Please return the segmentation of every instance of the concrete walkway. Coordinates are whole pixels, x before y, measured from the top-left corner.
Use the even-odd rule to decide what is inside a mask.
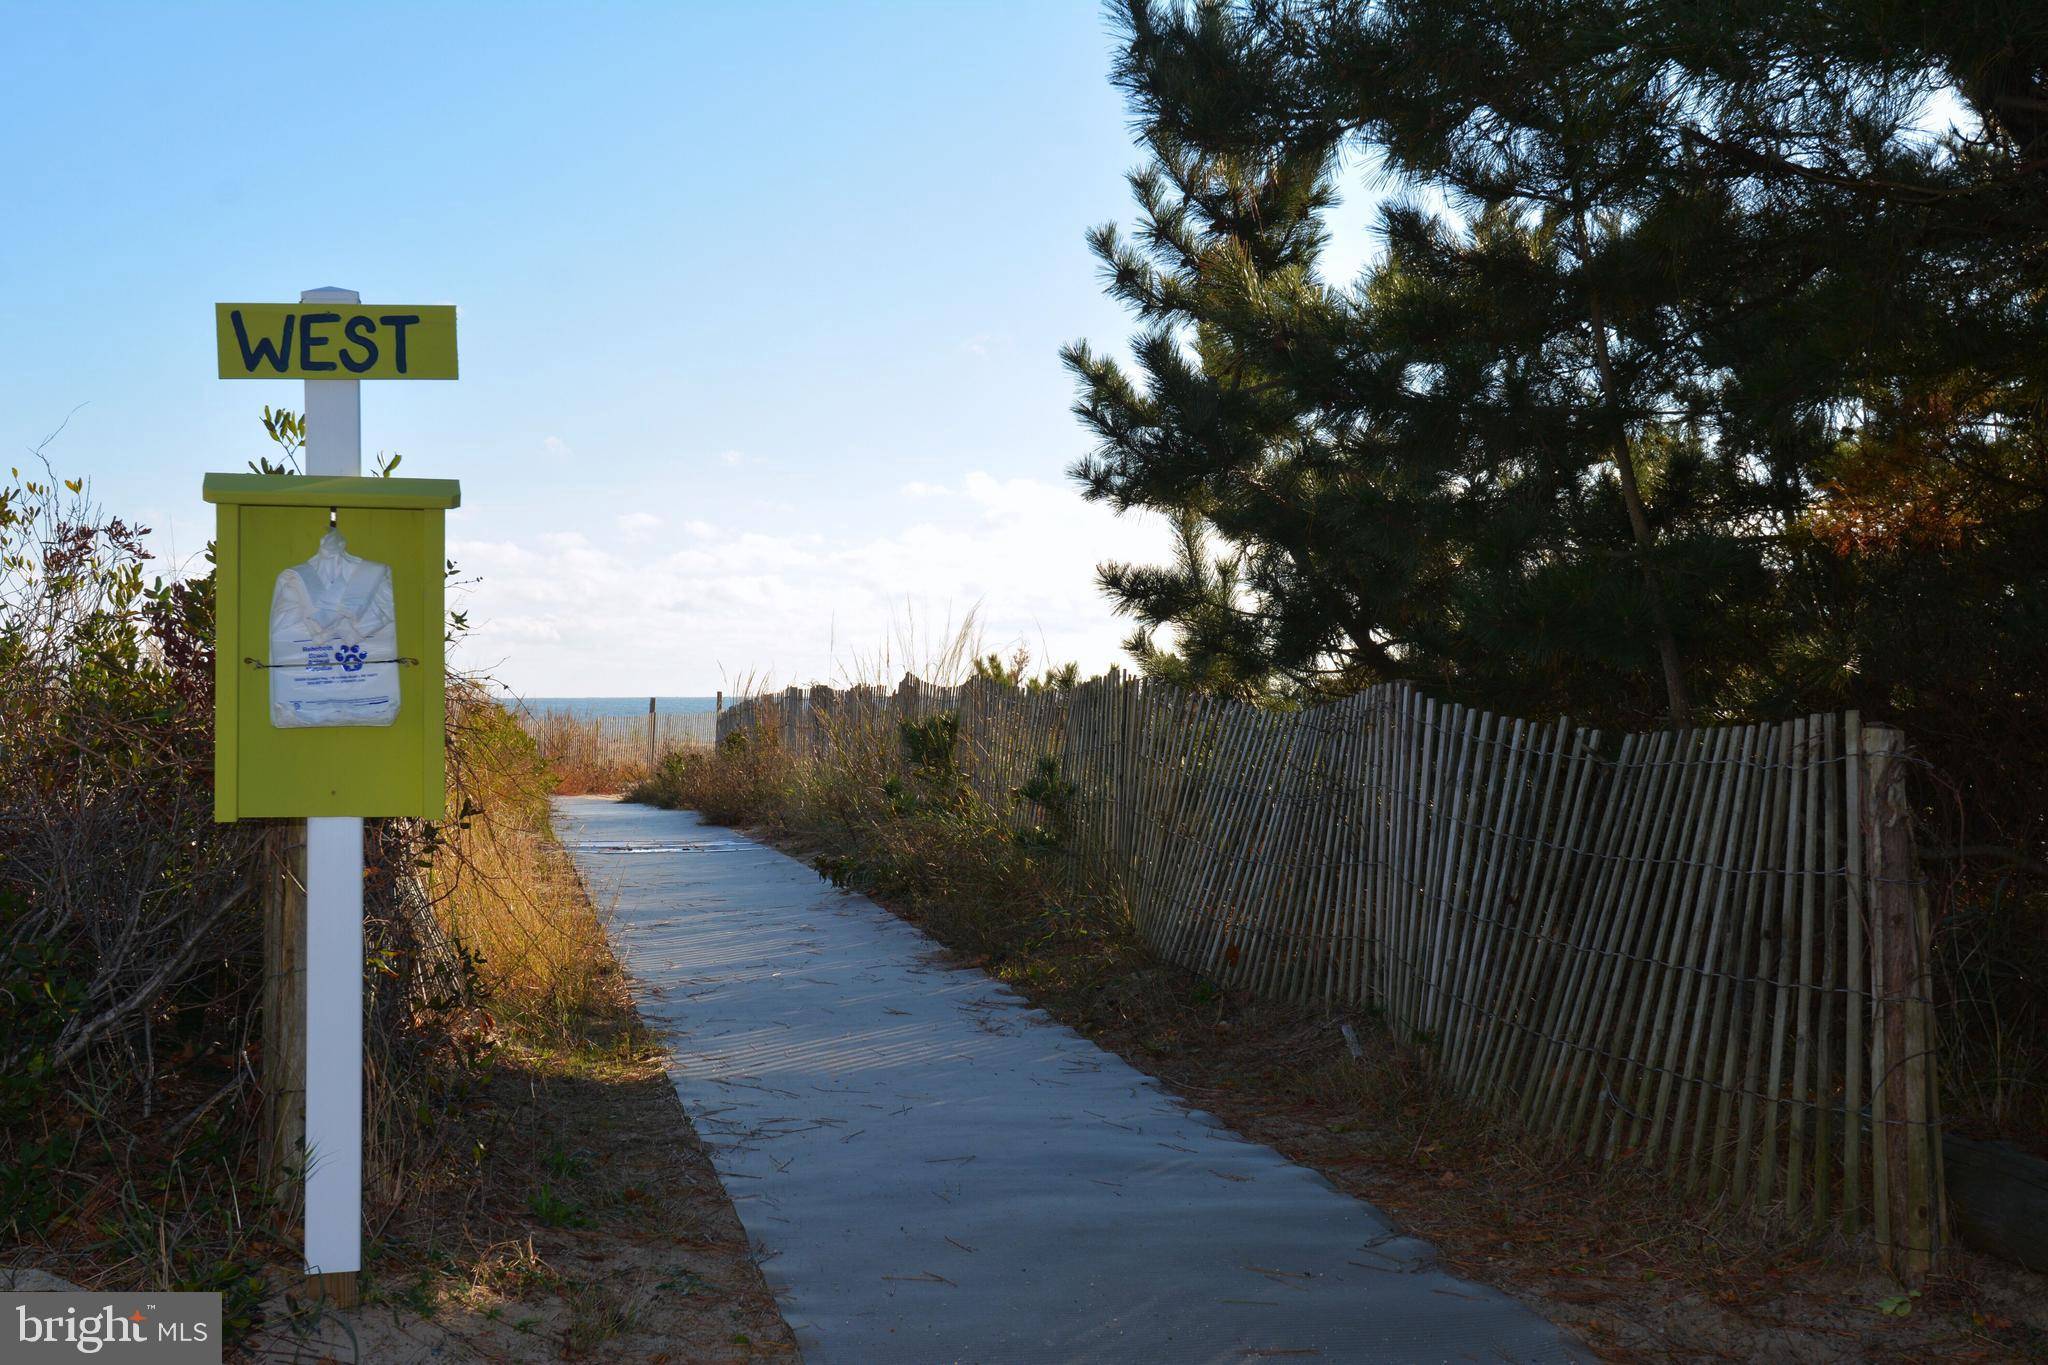
[[[1579,1358],[1554,1327],[1502,1295],[1435,1270],[1427,1244],[1394,1235],[1377,1210],[1174,1100],[1146,1076],[1035,1010],[980,972],[940,966],[931,941],[869,900],[837,891],[801,863],[686,814],[586,797],[557,800],[557,825],[599,903],[616,911],[618,942],[649,1023],[670,1038],[674,1084],[716,1163],[788,1319],[813,1365],[1231,1362],[1271,1358],[1348,1362],[1559,1361]]]

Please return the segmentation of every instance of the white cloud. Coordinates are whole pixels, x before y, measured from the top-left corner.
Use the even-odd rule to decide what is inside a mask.
[[[845,531],[826,535],[790,530],[786,517],[763,507],[720,509],[719,523],[684,521],[681,535],[621,535],[600,546],[575,531],[548,532],[530,541],[457,539],[449,551],[479,583],[465,604],[474,627],[457,664],[491,668],[516,689],[532,695],[703,693],[752,673],[785,684],[895,676],[938,655],[951,629],[978,607],[982,647],[1004,651],[1023,644],[1039,662],[1075,660],[1090,674],[1118,662],[1128,622],[1116,617],[1094,582],[1095,565],[1105,559],[1159,560],[1169,554],[1169,536],[1157,519],[1119,518],[1059,483],[970,472],[953,495],[917,502],[914,521],[874,530],[853,519]],[[645,516],[619,516],[620,528]]]
[[[744,452],[734,449],[729,449],[719,453],[718,458],[727,465],[737,467],[750,462],[751,457]]]
[[[663,518],[653,513],[638,511],[620,515],[614,519],[621,535],[629,541],[645,540],[656,530],[665,524]]]
[[[950,496],[951,490],[942,485],[921,481],[911,481],[902,485],[899,491],[903,496],[910,498],[936,498]]]
[[[542,442],[542,447],[550,456],[563,457],[573,454],[573,449],[559,437],[554,435],[547,435]]]

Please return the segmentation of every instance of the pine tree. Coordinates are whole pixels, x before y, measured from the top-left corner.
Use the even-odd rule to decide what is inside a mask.
[[[2038,517],[2048,293],[2048,16],[1994,4],[1912,13],[1886,5],[1469,2],[1158,4],[1129,4],[1117,72],[1141,121],[1153,162],[1133,178],[1142,220],[1136,235],[1095,234],[1110,289],[1140,316],[1136,379],[1082,345],[1068,350],[1098,450],[1075,470],[1089,496],[1164,512],[1183,525],[1180,562],[1158,569],[1106,565],[1103,585],[1146,626],[1138,657],[1149,669],[1332,691],[1400,675],[1498,706],[1679,722],[1843,693],[1869,640],[1842,594],[1874,542],[1825,534],[1829,505],[1918,449],[1915,479],[2000,486],[2003,525]],[[1329,287],[1315,271],[1334,174],[1345,157],[1396,178],[1404,193],[1382,213],[1385,255],[1355,286]],[[2037,647],[2009,612],[1985,623],[2013,658]],[[1978,587],[2027,570],[2008,550],[1966,575]],[[1186,549],[1199,540],[1231,570],[1226,583]],[[1964,111],[1955,129],[1929,128],[1943,97]],[[1156,643],[1157,626],[1179,630],[1177,652]]]

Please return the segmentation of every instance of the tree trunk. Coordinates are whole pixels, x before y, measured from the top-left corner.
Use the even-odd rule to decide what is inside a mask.
[[[1589,298],[1589,312],[1604,401],[1614,419],[1613,444],[1610,458],[1615,468],[1639,555],[1650,616],[1666,687],[1670,724],[1683,729],[1693,723],[1682,665],[1659,572],[1653,560],[1655,537],[1642,500],[1626,422],[1615,409],[1617,390],[1604,315],[1597,292]]]

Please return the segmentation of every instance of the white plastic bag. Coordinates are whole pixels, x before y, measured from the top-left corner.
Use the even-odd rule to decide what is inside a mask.
[[[270,691],[272,724],[279,728],[389,726],[397,719],[400,700],[398,650],[392,577],[389,566],[349,554],[339,530],[326,531],[314,558],[278,574],[270,615]]]

